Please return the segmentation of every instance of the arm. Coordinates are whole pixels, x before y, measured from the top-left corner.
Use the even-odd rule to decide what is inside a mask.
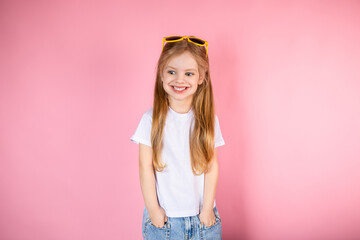
[[[204,195],[203,206],[200,213],[201,217],[200,218],[201,222],[205,224],[206,226],[210,226],[214,224],[215,222],[215,215],[213,210],[213,206],[216,192],[216,190],[218,179],[219,172],[218,171],[217,150],[215,147],[214,151],[214,155],[210,163],[209,167],[209,171],[205,174],[204,178]]]
[[[159,205],[157,199],[155,184],[155,178],[152,160],[152,151],[151,147],[148,146],[140,143],[139,146],[139,167],[140,183],[143,196],[145,204],[146,207],[149,211],[158,207],[159,207]]]
[[[161,228],[167,220],[164,209],[161,208],[158,203],[156,190],[154,170],[152,160],[152,148],[146,145],[139,143],[139,170],[140,182],[142,193],[144,199],[145,205],[148,210],[150,219],[154,225]]]
[[[210,163],[209,170],[205,175],[204,186],[204,195],[203,206],[202,210],[211,211],[213,211],[213,207],[218,179],[218,174],[219,176],[218,170],[217,151],[215,147],[214,154],[214,155]]]

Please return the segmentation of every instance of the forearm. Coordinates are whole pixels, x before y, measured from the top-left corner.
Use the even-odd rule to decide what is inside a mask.
[[[213,208],[216,191],[218,179],[219,172],[218,169],[218,164],[217,160],[216,151],[210,165],[209,171],[204,175],[204,192],[203,205],[202,209],[207,210],[212,210]]]
[[[140,182],[142,193],[144,200],[146,208],[150,211],[154,209],[159,207],[156,190],[156,186],[155,179],[154,171],[152,166],[144,166],[140,164],[139,168]]]

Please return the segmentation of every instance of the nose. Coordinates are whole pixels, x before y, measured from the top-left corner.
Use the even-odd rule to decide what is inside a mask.
[[[177,79],[176,77],[176,82],[179,83],[184,83],[187,81],[185,80],[186,76],[182,75],[178,75]]]

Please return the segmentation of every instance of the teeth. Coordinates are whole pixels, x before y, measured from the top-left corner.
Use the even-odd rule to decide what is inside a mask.
[[[187,87],[182,88],[178,88],[174,86],[174,89],[180,91],[185,89]]]

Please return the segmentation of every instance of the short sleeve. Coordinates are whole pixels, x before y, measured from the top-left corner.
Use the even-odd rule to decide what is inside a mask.
[[[220,146],[225,145],[225,142],[222,136],[222,135],[219,122],[218,118],[215,114],[215,148]]]
[[[130,139],[132,141],[136,143],[137,144],[141,143],[151,147],[151,134],[152,122],[152,118],[149,114],[145,113],[142,117],[135,132]]]

